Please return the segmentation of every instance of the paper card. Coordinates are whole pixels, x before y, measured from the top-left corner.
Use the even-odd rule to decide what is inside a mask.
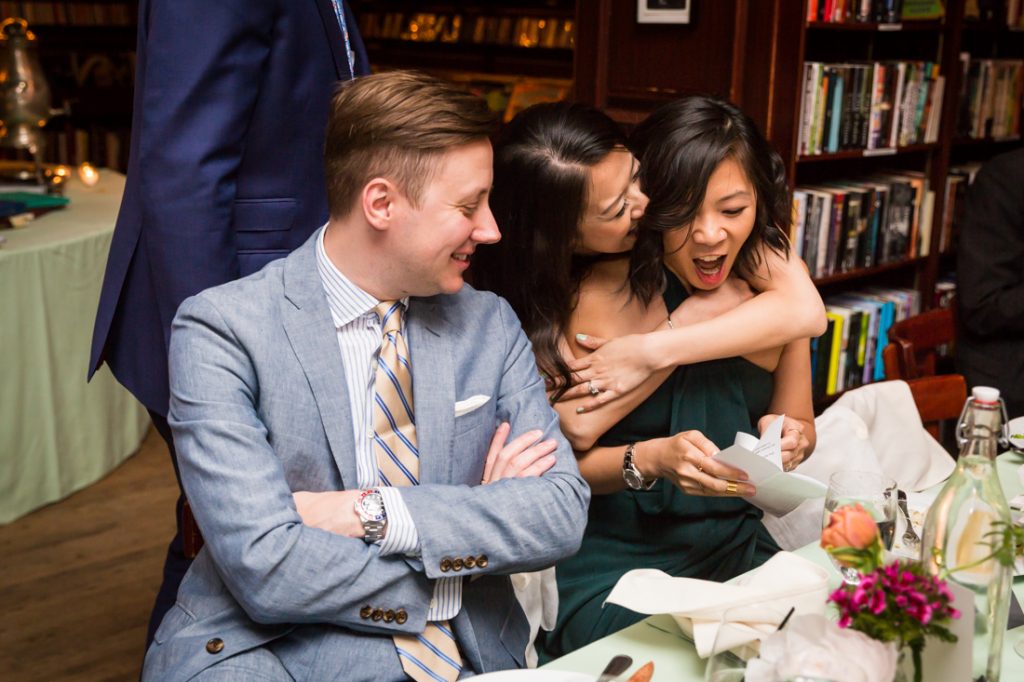
[[[787,514],[807,499],[824,497],[828,489],[824,483],[798,473],[782,471],[781,462],[781,437],[784,415],[780,415],[768,426],[760,439],[745,433],[737,433],[734,445],[716,454],[716,459],[747,473],[750,483],[756,487],[757,494],[749,500],[756,506],[779,517]]]
[[[962,615],[951,622],[950,630],[959,640],[954,643],[946,643],[933,638],[928,638],[922,656],[922,679],[931,682],[962,682],[971,680],[974,647],[975,619],[974,595],[969,589],[949,580],[947,584],[954,598],[953,605]],[[904,659],[902,668],[910,680],[914,679],[912,657],[908,654]]]

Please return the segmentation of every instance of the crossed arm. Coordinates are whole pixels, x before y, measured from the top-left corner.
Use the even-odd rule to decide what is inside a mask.
[[[274,387],[258,384],[250,350],[223,313],[205,294],[185,301],[175,320],[171,342],[171,406],[169,421],[173,428],[183,483],[213,560],[227,587],[256,622],[329,623],[364,631],[422,632],[441,556],[488,555],[489,564],[462,572],[502,574],[545,567],[576,550],[583,532],[589,495],[568,445],[559,433],[556,414],[549,408],[528,342],[505,303],[500,313],[505,330],[506,358],[496,395],[498,416],[509,421],[513,434],[535,427],[557,443],[554,464],[543,476],[500,481],[492,485],[428,484],[400,489],[420,537],[421,559],[381,554],[379,548],[364,541],[306,525],[299,514],[281,462],[270,443],[270,432],[258,413],[259,399],[269,399]],[[405,625],[366,622],[358,613],[365,603],[400,604],[409,614]],[[245,313],[233,310],[229,317],[240,317]]]

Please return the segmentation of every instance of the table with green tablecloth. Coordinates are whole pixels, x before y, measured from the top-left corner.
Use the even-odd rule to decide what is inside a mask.
[[[654,681],[669,680],[673,682],[698,682],[703,680],[706,661],[699,658],[692,643],[684,637],[673,618],[668,615],[653,616],[547,664],[546,669],[584,673],[597,676],[613,655],[626,654],[635,661],[630,673],[649,660],[655,663]],[[1009,452],[998,459],[998,472],[1002,486],[1008,498],[1021,494],[1024,490],[1018,471],[1024,463],[1024,455]],[[1024,638],[1024,625],[1007,632],[1004,646],[1002,680],[1024,680],[1024,659],[1014,652],[1014,645]],[[822,549],[814,543],[797,550],[797,554],[827,568],[830,576],[830,590],[840,586],[841,578]],[[1014,579],[1013,589],[1019,600],[1024,604],[1024,577]]]
[[[106,367],[86,384],[92,330],[107,256],[124,185],[123,175],[104,171],[95,187],[85,187],[73,178],[67,188],[70,205],[39,217],[24,228],[0,230],[6,241],[0,248],[0,472],[0,524],[7,523],[39,507],[58,500],[98,480],[135,452],[149,425],[148,415],[139,403],[119,385]]]

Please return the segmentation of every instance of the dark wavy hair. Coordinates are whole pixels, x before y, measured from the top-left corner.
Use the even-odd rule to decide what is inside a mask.
[[[738,275],[749,280],[760,263],[759,247],[768,246],[788,258],[789,252],[787,236],[791,219],[791,207],[784,165],[781,158],[750,118],[732,103],[707,96],[693,95],[662,105],[635,128],[630,144],[641,162],[640,175],[641,188],[649,200],[633,255],[633,269],[660,268],[664,254],[662,233],[678,229],[689,229],[704,199],[710,177],[723,159],[732,158],[742,167],[756,194],[756,216],[753,230],[737,256],[736,267]]]
[[[589,170],[615,149],[626,147],[627,139],[623,130],[607,115],[590,106],[565,102],[536,104],[519,113],[497,136],[494,153],[494,183],[489,203],[503,237],[498,244],[481,247],[474,256],[469,279],[475,287],[497,293],[509,301],[532,343],[539,367],[563,391],[571,375],[558,347],[576,303],[580,284],[595,260],[574,255],[579,242],[579,230],[588,204]],[[630,274],[629,291],[647,303],[660,289],[661,281],[647,276],[640,277]]]

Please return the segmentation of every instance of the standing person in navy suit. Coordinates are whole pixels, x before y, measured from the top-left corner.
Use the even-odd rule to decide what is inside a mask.
[[[148,410],[175,458],[166,418],[169,399],[167,357],[171,321],[181,301],[198,292],[254,272],[304,243],[328,218],[322,153],[329,103],[338,83],[368,73],[368,61],[352,14],[342,0],[141,0],[139,4],[135,94],[127,183],[112,242],[93,337],[89,376],[104,362]],[[181,548],[181,496],[177,506],[178,532],[168,550],[163,582],[150,621],[147,643],[174,599],[189,562]]]

